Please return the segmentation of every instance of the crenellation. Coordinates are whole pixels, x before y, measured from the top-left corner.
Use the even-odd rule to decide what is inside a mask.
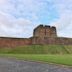
[[[43,26],[46,28],[50,28],[51,27],[47,25]]]

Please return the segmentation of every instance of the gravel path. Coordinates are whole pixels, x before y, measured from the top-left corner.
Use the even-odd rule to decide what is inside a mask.
[[[50,64],[39,63],[37,62],[32,62],[20,60],[9,58],[0,58],[0,72],[72,72],[72,67],[64,67],[56,65]]]

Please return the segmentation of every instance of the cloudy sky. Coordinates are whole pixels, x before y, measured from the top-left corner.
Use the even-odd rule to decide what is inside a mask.
[[[51,25],[51,26],[53,25],[57,27],[57,30],[58,36],[72,37],[72,0],[0,0],[0,36],[3,37],[1,36],[8,37],[28,37],[32,36],[33,29],[40,24],[47,25]]]

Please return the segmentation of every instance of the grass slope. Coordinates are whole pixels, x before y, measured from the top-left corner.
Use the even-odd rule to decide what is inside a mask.
[[[46,62],[50,63],[54,63],[59,64],[68,65],[72,66],[72,47],[70,44],[69,46],[63,45],[32,45],[28,46],[24,46],[13,48],[0,48],[0,58],[1,56],[4,57],[2,56],[9,57],[14,57],[20,59],[27,60],[36,61],[40,61],[44,62],[48,63]]]
[[[13,48],[0,48],[0,53],[6,53],[11,54],[9,53],[14,54],[72,54],[72,46],[68,45],[70,46],[62,45],[32,45],[28,46],[24,46]]]

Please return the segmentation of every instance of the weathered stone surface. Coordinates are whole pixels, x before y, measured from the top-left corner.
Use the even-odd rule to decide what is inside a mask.
[[[56,28],[57,27],[52,27],[45,25],[46,26],[40,25],[39,26],[35,28],[33,33],[34,37],[42,37],[40,38],[47,37],[57,37]]]
[[[68,45],[72,45],[72,38],[71,38],[57,37],[57,34],[56,27],[53,27],[52,25],[52,27],[45,25],[46,26],[40,25],[39,26],[35,28],[33,33],[33,37],[29,38],[16,38],[4,37],[0,37],[0,48],[7,47],[12,47],[21,46],[28,45],[37,44],[35,45],[44,44],[51,44],[51,45],[55,44]]]
[[[28,45],[32,44],[31,39],[23,38],[14,38],[2,37],[4,38],[0,38],[0,48],[3,47],[14,47],[19,46]]]
[[[39,26],[35,28],[33,33],[32,44],[56,44],[67,45],[71,45],[72,43],[72,38],[67,38],[61,37],[57,37],[57,34],[56,27],[52,26],[53,27],[40,25]]]

